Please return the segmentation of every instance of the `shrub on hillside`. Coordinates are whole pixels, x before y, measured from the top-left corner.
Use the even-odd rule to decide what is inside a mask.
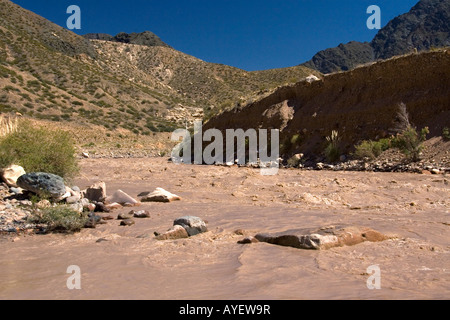
[[[325,150],[325,155],[327,159],[327,161],[331,162],[335,162],[339,160],[341,153],[339,143],[340,145],[341,138],[339,137],[339,133],[336,131],[332,131],[332,135],[326,138],[329,143]]]
[[[381,154],[383,152],[387,150],[391,147],[391,140],[389,139],[381,139],[383,140],[375,141],[370,140],[368,141],[364,141],[360,144],[356,146],[356,149],[354,154],[357,159],[359,159],[363,160],[367,158],[371,160],[378,158]]]
[[[75,176],[78,171],[78,165],[75,153],[75,144],[69,133],[61,130],[50,130],[43,127],[34,127],[30,122],[22,121],[15,132],[11,133],[0,139],[0,167],[5,167],[14,164],[21,165],[28,172],[45,172],[55,174],[65,178],[71,178]]]
[[[450,129],[447,127],[446,126],[443,130],[442,135],[445,141],[449,141],[450,139]]]
[[[429,133],[429,127],[423,128],[419,134],[414,127],[410,126],[401,133],[397,135],[393,142],[393,146],[397,148],[404,154],[408,157],[408,159],[415,162],[420,160],[420,158],[423,148],[423,143],[426,139],[426,138]]]

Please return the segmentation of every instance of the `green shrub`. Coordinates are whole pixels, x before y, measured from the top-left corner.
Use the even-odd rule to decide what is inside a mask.
[[[445,141],[449,141],[450,139],[450,129],[447,127],[446,126],[443,130],[442,135]]]
[[[339,160],[341,153],[339,143],[340,145],[340,140],[341,140],[337,131],[332,131],[332,135],[326,138],[329,143],[325,150],[325,155],[327,159],[327,161],[331,162],[335,162]]]
[[[78,212],[67,206],[58,206],[40,210],[42,211],[38,214],[35,214],[30,217],[30,222],[47,225],[47,232],[73,233],[78,232],[86,225],[88,218],[85,214],[81,214]]]
[[[75,144],[69,133],[61,130],[50,130],[43,127],[34,127],[30,122],[21,121],[16,131],[0,139],[0,167],[5,167],[14,163],[23,166],[26,172],[45,172],[55,174],[65,178],[73,178],[78,172],[78,164],[75,155]]]
[[[414,127],[410,126],[405,130],[397,136],[393,141],[393,146],[397,148],[404,154],[408,157],[408,159],[415,162],[420,160],[420,156],[423,149],[423,143],[426,139],[426,137],[429,133],[429,128],[427,127],[421,130],[419,134]]]
[[[391,148],[391,140],[389,139],[381,139],[383,140],[375,141],[364,141],[360,144],[356,146],[356,149],[354,154],[356,158],[363,160],[363,159],[368,158],[372,160],[375,159],[381,155],[381,153]]]

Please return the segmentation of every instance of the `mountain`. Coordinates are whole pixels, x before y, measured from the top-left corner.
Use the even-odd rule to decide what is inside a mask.
[[[325,74],[331,73],[337,71],[345,71],[353,69],[359,65],[361,65],[373,60],[374,56],[372,46],[368,42],[363,43],[355,41],[345,44],[341,44],[337,47],[324,50],[318,53],[309,61],[303,64],[303,66],[318,70]]]
[[[389,22],[375,37],[371,43],[374,50],[375,59],[386,59],[396,55],[406,54],[412,52],[415,48],[419,51],[428,50],[432,48],[450,46],[450,1],[446,0],[422,0],[407,13],[400,16]]]
[[[335,48],[327,49],[318,53],[309,61],[301,65],[315,69],[323,73],[330,73],[340,71],[346,71],[355,68],[356,66],[375,61],[379,59],[387,59],[397,55],[408,54],[416,50],[421,51],[442,47],[450,46],[450,1],[446,0],[421,0],[418,4],[413,7],[409,12],[393,19],[386,26],[380,30],[370,44],[357,42],[351,42],[347,44],[342,44]]]
[[[84,35],[83,37],[90,40],[99,40],[117,42],[122,43],[142,45],[151,47],[154,46],[168,47],[171,48],[168,44],[164,43],[158,36],[153,33],[149,31],[147,31],[140,33],[134,33],[128,34],[124,32],[119,33],[115,37],[108,34],[100,33],[92,33]]]
[[[234,106],[238,102],[245,103],[258,96],[285,84],[296,82],[311,74],[321,75],[317,72],[302,66],[255,72],[249,72],[228,66],[209,63],[175,50],[161,42],[150,31],[139,34],[120,34],[114,37],[99,34],[90,36],[99,40],[89,40],[57,25],[7,0],[0,0],[0,112],[17,112],[36,119],[47,119],[62,123],[71,122],[103,126],[109,130],[123,129],[146,135],[156,131],[170,131],[198,119],[211,116],[220,110]]]

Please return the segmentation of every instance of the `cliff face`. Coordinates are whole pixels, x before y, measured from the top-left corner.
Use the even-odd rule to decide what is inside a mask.
[[[391,59],[347,72],[326,76],[323,80],[310,83],[304,81],[292,86],[283,87],[269,96],[251,104],[225,112],[213,118],[204,126],[204,130],[215,128],[222,130],[228,129],[273,128],[281,129],[281,141],[285,141],[297,134],[299,143],[290,153],[301,152],[313,157],[322,155],[326,141],[326,137],[331,135],[332,130],[337,130],[342,140],[342,146],[347,153],[353,151],[354,144],[367,139],[379,139],[387,136],[391,133],[394,126],[399,103],[404,102],[407,106],[411,122],[419,128],[429,127],[432,135],[440,135],[444,126],[449,126],[450,112],[450,97],[448,89],[450,85],[450,51],[440,51]]]

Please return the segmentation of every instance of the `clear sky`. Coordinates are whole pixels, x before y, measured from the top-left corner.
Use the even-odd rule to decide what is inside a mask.
[[[106,33],[114,35],[120,32],[141,32],[147,30],[154,32],[165,42],[176,49],[206,61],[225,64],[251,71],[294,66],[309,60],[318,51],[354,40],[359,41],[371,41],[378,31],[367,29],[366,22],[370,15],[365,12],[370,5],[378,5],[381,9],[383,27],[391,19],[410,10],[419,0],[207,0],[32,0],[12,0],[18,4],[64,27],[69,16],[66,12],[68,5],[78,5],[81,9],[82,30],[76,30],[77,34],[96,33]]]

